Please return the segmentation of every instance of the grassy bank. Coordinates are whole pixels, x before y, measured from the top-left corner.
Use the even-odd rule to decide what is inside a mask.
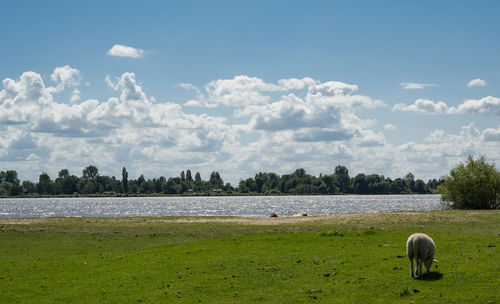
[[[326,303],[385,303],[389,302],[474,303],[500,302],[500,211],[436,211],[419,213],[393,213],[285,218],[170,217],[166,218],[60,218],[38,219],[0,219],[0,303],[187,303],[240,302],[275,303],[321,302]],[[425,232],[434,238],[437,246],[436,258],[440,261],[430,275],[421,280],[411,279],[404,245],[408,235],[417,231]]]

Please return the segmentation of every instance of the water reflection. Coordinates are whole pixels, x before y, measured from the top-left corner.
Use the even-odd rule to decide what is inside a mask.
[[[112,198],[16,198],[0,199],[0,217],[7,218],[30,217],[98,217],[137,216],[207,216],[214,215],[237,216],[269,216],[273,211],[281,216],[290,216],[305,213],[311,215],[353,213],[369,213],[385,211],[424,211],[441,209],[440,195],[381,195],[377,196],[367,195],[351,195],[347,196],[276,196],[199,197],[134,197]]]

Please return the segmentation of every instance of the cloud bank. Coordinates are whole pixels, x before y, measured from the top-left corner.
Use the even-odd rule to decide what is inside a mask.
[[[399,103],[393,106],[392,110],[394,111],[413,112],[425,114],[464,114],[469,113],[487,115],[500,115],[500,98],[489,96],[476,100],[472,99],[468,100],[456,107],[452,106],[448,106],[444,101],[435,102],[431,100],[423,99],[418,99],[412,104],[408,105],[403,103]]]
[[[216,79],[200,87],[188,83],[178,84],[196,96],[183,103],[170,103],[157,100],[145,92],[131,72],[106,77],[105,81],[113,96],[104,100],[85,98],[80,91],[81,73],[75,67],[63,66],[55,69],[46,82],[41,74],[31,71],[23,72],[18,79],[4,78],[0,98],[0,165],[5,168],[18,170],[22,179],[37,180],[37,174],[45,170],[54,177],[60,169],[67,168],[74,174],[79,174],[84,166],[94,164],[106,175],[119,175],[122,167],[126,166],[132,177],[142,174],[152,177],[177,175],[183,170],[199,171],[206,179],[212,170],[220,171],[224,179],[234,183],[259,171],[272,171],[283,174],[302,167],[314,174],[333,172],[334,167],[339,164],[347,165],[351,172],[379,173],[388,176],[403,176],[410,171],[420,177],[438,177],[471,154],[483,154],[493,160],[500,160],[500,126],[480,130],[473,124],[466,125],[455,134],[434,129],[421,143],[409,142],[398,145],[389,142],[384,132],[394,133],[396,126],[390,123],[381,124],[370,116],[371,111],[385,111],[387,105],[382,101],[359,93],[358,85],[338,81],[321,81],[310,78],[288,78],[269,83],[258,77],[239,75],[229,79]],[[488,96],[477,100],[468,100],[457,106],[449,106],[445,102],[419,99],[413,104],[396,104],[391,110],[440,115],[459,114],[500,115],[500,98]],[[224,109],[219,116],[203,113],[203,107]],[[203,114],[190,114],[194,106],[198,107],[195,112]],[[61,96],[69,96],[69,100],[58,100]],[[67,89],[71,94],[58,94]]]

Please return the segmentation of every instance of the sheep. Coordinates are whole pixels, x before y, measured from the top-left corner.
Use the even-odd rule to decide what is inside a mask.
[[[416,264],[416,268],[415,273],[420,279],[422,276],[422,262],[425,265],[427,274],[431,273],[430,272],[431,265],[433,261],[437,262],[434,258],[435,253],[436,249],[434,241],[428,235],[421,233],[416,233],[411,235],[410,235],[406,243],[406,252],[408,257],[410,261],[411,271],[411,276],[414,277],[413,266],[413,258],[415,258]]]

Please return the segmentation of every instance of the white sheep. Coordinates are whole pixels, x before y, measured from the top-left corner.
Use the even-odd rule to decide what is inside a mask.
[[[415,273],[418,277],[422,278],[422,264],[424,262],[428,275],[430,272],[431,265],[433,261],[437,262],[434,258],[435,253],[436,249],[434,241],[428,235],[421,233],[417,233],[410,235],[406,243],[406,252],[408,257],[410,261],[411,269],[411,276],[414,277],[413,266],[413,258],[415,258],[416,264],[416,268]]]

